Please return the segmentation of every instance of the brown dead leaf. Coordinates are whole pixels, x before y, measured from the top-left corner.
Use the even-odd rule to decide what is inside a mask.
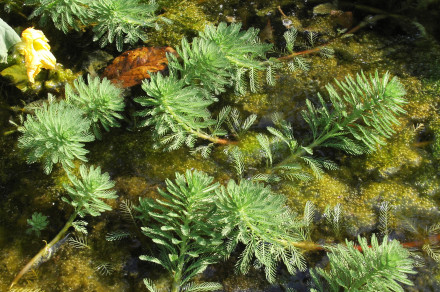
[[[150,77],[149,72],[152,73],[166,69],[168,62],[166,56],[166,52],[171,53],[177,56],[177,52],[171,47],[143,47],[121,53],[121,55],[114,59],[112,63],[104,70],[103,77],[110,79],[112,83],[121,84],[124,88],[133,86],[141,83],[145,79]]]
[[[353,25],[353,21],[354,21],[353,17],[353,13],[350,11],[342,12],[344,11],[336,10],[332,10],[330,13],[331,16],[334,17],[335,21],[335,23],[347,29],[351,28]]]

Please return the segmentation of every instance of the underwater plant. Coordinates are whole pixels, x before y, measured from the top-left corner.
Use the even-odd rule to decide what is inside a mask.
[[[110,178],[109,173],[101,173],[101,168],[92,166],[88,168],[84,165],[80,165],[79,170],[80,178],[77,178],[74,174],[67,172],[70,181],[72,185],[64,184],[63,185],[69,195],[70,199],[63,197],[62,200],[72,206],[74,210],[67,221],[64,226],[53,239],[30,260],[23,269],[19,272],[10,285],[11,288],[16,284],[27,271],[50,259],[52,255],[56,250],[64,239],[70,227],[74,227],[78,231],[84,233],[84,226],[88,223],[84,221],[74,221],[78,216],[82,218],[87,215],[98,216],[104,211],[108,211],[112,209],[104,200],[113,199],[117,198],[116,191],[112,189],[115,184]]]
[[[207,107],[213,103],[213,100],[207,92],[195,86],[186,86],[184,80],[177,78],[173,73],[165,77],[160,73],[151,75],[150,81],[144,81],[141,88],[147,93],[148,97],[140,97],[133,99],[138,103],[148,108],[135,114],[146,118],[139,126],[153,126],[154,130],[153,135],[157,143],[155,147],[165,146],[165,150],[174,150],[179,148],[184,144],[191,148],[194,147],[197,138],[206,139],[213,143],[225,144],[226,140],[217,137],[227,133],[220,128],[221,122],[212,119]],[[209,133],[206,129],[214,129]]]
[[[159,7],[155,1],[151,0],[147,3],[137,0],[99,0],[90,2],[90,8],[93,12],[96,24],[93,28],[94,35],[94,41],[99,41],[100,46],[103,47],[115,41],[117,50],[122,52],[123,44],[126,43],[133,44],[140,40],[145,41],[147,38],[144,28],[151,27],[160,28],[156,22],[159,18],[154,14]],[[166,21],[163,16],[159,19]]]
[[[36,108],[34,115],[26,114],[26,120],[23,125],[18,127],[18,131],[22,133],[18,140],[18,146],[26,154],[28,163],[33,163],[39,161],[43,163],[44,172],[48,174],[52,171],[53,165],[59,162],[66,169],[73,167],[73,159],[77,158],[82,161],[87,161],[85,155],[89,151],[83,148],[85,142],[89,142],[94,140],[94,136],[89,132],[91,121],[84,117],[84,112],[62,100],[58,102],[55,101],[53,96],[49,95],[48,102],[44,102],[42,107]]]
[[[412,281],[408,279],[408,275],[417,273],[413,269],[414,265],[414,261],[411,257],[409,252],[396,240],[389,241],[386,235],[380,245],[374,233],[371,238],[371,247],[367,244],[367,239],[359,236],[358,240],[360,247],[355,246],[352,241],[346,240],[346,244],[339,244],[335,246],[327,246],[330,263],[330,270],[328,271],[321,268],[311,269],[312,278],[317,290],[313,289],[311,291],[342,291],[367,291],[371,292],[378,291],[404,291],[400,284],[413,285]]]
[[[81,27],[87,25],[93,16],[87,5],[88,1],[80,0],[26,0],[25,5],[33,5],[37,6],[29,17],[31,19],[39,16],[40,18],[39,24],[45,27],[50,19],[56,28],[66,33],[72,28],[77,31],[81,30]]]
[[[216,263],[224,256],[223,237],[220,231],[216,215],[216,209],[214,201],[215,190],[220,185],[213,182],[213,178],[200,171],[192,171],[188,170],[183,174],[176,173],[176,181],[166,180],[166,191],[158,189],[161,199],[140,198],[137,209],[141,214],[140,218],[146,227],[141,227],[143,233],[158,245],[159,252],[155,255],[142,255],[139,259],[159,264],[172,275],[172,286],[170,291],[174,292],[181,291],[209,291],[223,288],[219,283],[203,283],[195,284],[190,282],[196,275],[203,272],[209,264]],[[159,291],[150,279],[144,279],[144,283],[151,292]]]
[[[47,219],[48,217],[38,212],[34,212],[31,218],[26,220],[29,226],[30,224],[30,226],[26,231],[27,234],[31,234],[34,233],[38,238],[41,234],[41,231],[45,229],[48,226],[49,222]]]
[[[85,215],[98,216],[104,211],[108,211],[112,209],[104,200],[117,198],[116,191],[110,189],[114,188],[115,183],[111,181],[108,173],[101,173],[101,168],[90,166],[88,170],[85,165],[81,165],[79,169],[80,175],[80,180],[70,172],[66,172],[72,185],[67,184],[63,184],[63,186],[69,194],[70,199],[63,197],[62,200],[74,207],[75,213],[81,217],[84,217]]]
[[[291,154],[278,162],[273,162],[273,157],[270,139],[260,134],[259,141],[271,167],[268,172],[257,175],[254,179],[269,181],[276,181],[282,179],[309,179],[308,174],[303,171],[299,162],[301,160],[309,165],[315,175],[319,176],[323,169],[335,169],[337,164],[327,159],[313,156],[315,147],[327,147],[337,149],[353,155],[359,155],[376,150],[377,144],[385,145],[384,138],[389,138],[394,132],[392,126],[400,123],[395,117],[406,112],[402,107],[407,101],[403,98],[406,92],[396,77],[390,78],[388,71],[381,78],[376,70],[375,75],[365,76],[363,72],[357,75],[355,79],[349,76],[345,77],[345,82],[336,81],[337,89],[330,84],[326,86],[329,96],[331,108],[319,93],[318,98],[321,107],[317,108],[307,99],[307,110],[302,111],[302,116],[308,125],[312,134],[311,141],[303,147],[294,137],[291,126],[276,115],[274,121],[277,128],[267,127],[268,131],[275,137],[276,144],[283,143]],[[342,90],[342,94],[337,92]]]
[[[84,111],[85,115],[92,123],[93,132],[97,139],[101,139],[101,133],[99,123],[107,131],[109,131],[110,127],[119,127],[120,125],[117,120],[123,118],[119,112],[123,112],[125,105],[122,95],[122,90],[114,85],[105,77],[101,81],[99,77],[94,78],[89,75],[87,77],[87,85],[81,77],[74,81],[73,87],[66,83],[65,89],[66,101],[71,104]]]
[[[217,203],[221,217],[219,221],[223,226],[222,234],[228,238],[228,252],[231,253],[239,243],[246,245],[236,264],[236,269],[245,275],[252,265],[256,267],[263,267],[268,281],[274,283],[276,272],[279,260],[283,262],[289,272],[293,274],[298,269],[305,270],[305,260],[301,252],[297,247],[295,243],[307,240],[301,231],[304,226],[303,222],[296,220],[294,216],[286,204],[286,197],[273,193],[269,187],[257,182],[241,179],[238,184],[231,179],[226,186],[216,190],[218,198]]]
[[[145,41],[147,38],[145,28],[152,27],[159,28],[156,20],[169,21],[165,18],[156,16],[155,13],[159,7],[157,3],[153,0],[147,3],[137,0],[98,0],[94,1],[74,0],[27,0],[26,4],[37,6],[29,18],[40,16],[40,24],[44,26],[50,18],[57,29],[62,30],[65,34],[71,28],[78,31],[88,26],[93,26],[94,37],[94,41],[99,41],[100,46],[103,47],[110,43],[116,42],[116,47],[118,51],[122,51],[123,45],[125,43],[133,44],[140,40]]]
[[[245,73],[249,73],[250,87],[253,92],[258,87],[256,74],[258,70],[265,70],[267,66],[264,62],[266,59],[265,54],[271,50],[272,44],[260,43],[258,36],[259,29],[251,28],[245,31],[240,31],[242,24],[234,23],[227,25],[221,22],[217,27],[211,25],[207,25],[204,31],[199,33],[199,37],[193,38],[191,44],[186,39],[182,39],[181,46],[175,49],[182,60],[181,63],[176,56],[169,54],[169,68],[173,71],[178,71],[180,78],[184,79],[187,84],[192,84],[201,86],[206,89],[217,94],[225,91],[227,87],[235,86],[237,92],[244,93],[246,87],[243,79]]]
[[[158,199],[140,198],[136,211],[127,199],[121,203],[123,213],[133,225],[156,244],[151,252],[139,258],[160,265],[172,275],[171,291],[203,291],[223,289],[220,283],[198,283],[196,277],[210,264],[216,263],[236,252],[238,256],[236,270],[244,274],[252,268],[263,269],[269,282],[275,283],[278,265],[282,262],[291,274],[305,269],[304,251],[325,248],[311,240],[311,227],[314,220],[314,205],[307,202],[303,218],[298,218],[287,205],[287,198],[272,191],[268,185],[242,178],[245,168],[238,147],[231,147],[229,154],[239,178],[221,186],[210,176],[200,171],[189,171],[177,175],[175,180],[167,180],[165,190],[159,190]],[[257,92],[265,70],[267,85],[275,84],[275,69],[281,67],[281,61],[288,61],[287,66],[291,71],[298,69],[307,70],[309,65],[301,55],[294,52],[298,31],[292,27],[284,34],[288,56],[267,58],[274,45],[260,42],[257,29],[242,30],[240,23],[221,23],[217,26],[209,25],[193,39],[183,39],[178,50],[180,56],[168,54],[170,76],[165,73],[152,74],[151,79],[144,81],[142,87],[148,96],[135,98],[145,108],[136,114],[144,119],[140,126],[152,126],[155,146],[173,151],[185,144],[205,157],[214,144],[232,144],[224,137],[242,139],[242,134],[256,121],[256,114],[242,122],[238,111],[227,106],[222,109],[216,106],[218,94],[234,89],[237,94],[244,94],[249,87],[251,92]],[[373,76],[346,77],[345,81],[327,86],[330,102],[319,94],[316,100],[308,101],[303,116],[312,134],[299,142],[295,137],[297,129],[278,116],[274,118],[275,126],[266,128],[272,136],[259,134],[257,138],[268,162],[268,169],[253,178],[268,182],[296,178],[305,179],[313,177],[303,167],[306,163],[318,177],[324,168],[333,169],[337,166],[320,149],[327,147],[357,155],[373,151],[391,135],[398,115],[403,113],[404,89],[396,78],[391,79],[388,73],[381,76],[377,73]],[[78,169],[72,169],[74,159],[86,160],[83,143],[91,140],[86,124],[91,125],[96,138],[100,138],[101,130],[119,125],[124,105],[120,90],[112,87],[109,81],[88,76],[86,83],[82,78],[65,87],[66,101],[57,102],[53,114],[49,113],[51,104],[45,104],[47,119],[40,121],[35,117],[44,107],[35,110],[37,114],[28,116],[19,145],[31,157],[30,162],[42,161],[48,174],[56,163],[61,162],[71,183],[64,185],[67,195],[62,199],[75,209],[63,229],[19,274],[11,286],[28,270],[47,260],[70,235],[65,236],[69,228],[87,235],[87,222],[76,217],[97,216],[111,208],[106,200],[116,198],[108,173],[102,174],[100,168],[79,166],[79,178],[75,174]],[[55,27],[67,33],[71,28],[80,31],[91,29],[102,48],[116,42],[116,50],[122,50],[124,45],[146,40],[146,28],[155,26],[163,17],[155,15],[159,7],[154,1],[138,0],[22,0],[37,7],[30,17],[41,17],[41,21],[54,21]],[[390,275],[378,289],[399,290],[401,284],[410,284],[405,275],[413,272],[411,259],[403,252],[396,252],[399,243],[385,241],[380,246],[373,235],[371,249],[364,241],[363,254],[357,256],[357,266],[344,267],[355,245],[337,246],[330,252],[330,270],[315,269],[316,287],[320,287],[319,276],[326,281],[321,287],[336,287],[336,291],[349,287],[360,290],[366,287],[362,272],[380,263],[394,262],[394,266],[377,268],[379,275]],[[322,214],[338,237],[341,233],[341,207],[339,203]],[[132,236],[131,232],[123,230],[110,233],[105,238],[110,241]],[[78,236],[67,241],[77,248],[88,248],[86,238]],[[103,274],[111,273],[111,263],[103,262],[94,268]],[[388,234],[388,215],[381,215],[380,230]],[[315,45],[319,33],[305,32],[308,44]],[[149,291],[159,291],[151,279],[143,279]],[[380,258],[369,256],[368,252],[380,253],[382,248],[390,253]],[[79,118],[64,119],[63,112],[75,112]],[[324,44],[317,52],[330,55]],[[66,127],[78,121],[83,122],[84,126]],[[357,278],[354,284],[345,281],[352,275]],[[30,135],[31,119],[37,134]],[[220,172],[215,172],[224,182],[226,174]],[[201,140],[208,140],[209,146],[197,144]],[[406,260],[410,269],[401,268]],[[229,133],[222,128],[229,126]]]

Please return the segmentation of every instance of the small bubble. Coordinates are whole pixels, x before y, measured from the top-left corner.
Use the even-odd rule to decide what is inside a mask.
[[[289,27],[292,23],[293,22],[289,19],[283,19],[282,22],[285,27]]]

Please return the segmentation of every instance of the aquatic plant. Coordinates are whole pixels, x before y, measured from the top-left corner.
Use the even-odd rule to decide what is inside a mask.
[[[271,50],[273,45],[259,42],[258,35],[259,29],[251,28],[245,31],[240,31],[241,24],[231,23],[233,24],[220,23],[217,27],[210,25],[206,26],[204,31],[199,33],[199,37],[193,38],[191,44],[186,39],[182,39],[181,46],[176,49],[182,60],[181,63],[176,56],[168,55],[170,69],[179,72],[181,78],[185,80],[186,84],[192,84],[201,86],[206,89],[217,94],[225,91],[227,87],[235,86],[237,92],[243,93],[246,87],[243,78],[248,71],[251,91],[255,91],[258,85],[256,75],[258,70],[266,70],[265,54]]]
[[[111,208],[104,200],[117,198],[116,191],[112,190],[115,184],[110,178],[108,173],[101,173],[100,167],[96,167],[90,166],[88,169],[84,164],[79,167],[80,178],[77,178],[74,174],[67,172],[70,181],[72,185],[64,184],[63,185],[69,195],[70,199],[63,197],[62,200],[70,205],[75,209],[64,226],[52,240],[31,259],[21,271],[17,275],[11,283],[10,287],[15,285],[27,271],[50,259],[63,240],[67,240],[66,234],[70,227],[80,227],[79,232],[84,232],[80,229],[84,226],[84,221],[74,222],[78,216],[83,217],[87,215],[98,216],[105,211],[111,210]]]
[[[335,81],[337,89],[330,84],[326,86],[329,96],[331,108],[319,93],[318,98],[321,107],[317,108],[307,99],[307,109],[302,112],[303,117],[310,129],[312,136],[311,142],[303,146],[295,139],[291,126],[276,115],[274,121],[277,128],[271,127],[266,128],[275,138],[276,143],[283,143],[291,154],[279,162],[274,164],[270,140],[260,135],[259,141],[268,159],[268,164],[274,166],[266,173],[258,175],[256,179],[269,181],[278,180],[282,178],[289,179],[299,178],[304,179],[309,178],[308,174],[302,170],[300,161],[306,162],[318,177],[323,169],[335,169],[336,165],[328,159],[313,156],[315,147],[326,147],[341,150],[353,155],[363,154],[376,150],[377,144],[385,145],[384,138],[389,138],[394,132],[392,126],[399,123],[396,116],[405,112],[401,106],[407,102],[403,97],[406,93],[402,85],[395,76],[391,80],[388,71],[381,78],[376,70],[375,75],[365,76],[363,72],[357,75],[355,79],[349,76],[345,77],[345,82]]]
[[[154,126],[153,136],[157,142],[155,147],[164,146],[166,150],[174,150],[179,148],[184,144],[191,148],[194,147],[197,138],[206,139],[213,143],[226,143],[226,140],[217,137],[227,133],[220,128],[221,123],[211,118],[211,115],[207,107],[213,103],[213,98],[197,86],[186,86],[184,80],[178,78],[173,74],[165,77],[160,73],[151,75],[150,81],[144,81],[141,88],[149,95],[146,97],[138,97],[133,100],[148,108],[137,113],[138,116],[147,117],[139,126]]]
[[[404,291],[400,284],[413,285],[412,281],[408,279],[408,275],[417,273],[413,270],[414,262],[409,251],[403,248],[401,244],[396,240],[389,241],[386,235],[380,245],[375,235],[371,236],[371,248],[368,244],[366,238],[358,237],[359,249],[352,241],[346,240],[346,244],[339,244],[335,246],[327,246],[330,263],[330,270],[327,271],[321,268],[311,269],[312,278],[317,290],[313,289],[311,291],[341,291],[341,289],[348,291]],[[323,277],[324,283],[321,280]]]
[[[159,18],[155,14],[159,7],[156,2],[152,0],[147,3],[137,0],[98,0],[94,1],[74,0],[27,0],[26,3],[37,6],[29,18],[40,16],[40,24],[44,26],[50,18],[57,29],[61,30],[66,34],[70,28],[78,31],[88,26],[93,26],[94,37],[94,41],[99,41],[100,46],[103,47],[110,43],[116,42],[116,47],[118,51],[122,51],[123,45],[125,43],[133,44],[140,40],[145,41],[147,38],[145,28],[152,27],[159,28],[156,22]],[[163,22],[168,20],[163,17],[159,17]]]
[[[101,79],[98,77],[93,78],[89,74],[87,77],[87,85],[84,81],[82,77],[80,77],[73,82],[73,87],[66,83],[65,90],[66,100],[78,108],[84,111],[86,117],[92,121],[92,127],[96,138],[101,139],[101,133],[99,123],[107,131],[109,131],[110,127],[119,127],[120,125],[117,120],[123,118],[119,112],[123,112],[125,105],[122,95],[122,90],[114,85],[106,78]]]
[[[155,1],[151,0],[147,3],[137,0],[99,0],[90,2],[90,8],[93,12],[94,20],[97,24],[93,27],[94,37],[94,41],[99,41],[100,46],[103,47],[109,43],[116,42],[116,47],[118,51],[122,51],[123,45],[125,43],[133,44],[140,40],[144,41],[148,38],[144,30],[146,27],[159,27],[156,22],[159,18],[154,14],[159,7]],[[166,20],[165,18],[161,17],[161,20]]]
[[[87,5],[88,1],[80,0],[26,0],[25,5],[33,5],[37,6],[29,17],[31,19],[36,17],[40,17],[40,25],[46,26],[49,20],[51,20],[56,28],[66,33],[71,29],[78,31],[82,28],[80,27],[87,25],[93,15]]]
[[[81,165],[79,169],[81,178],[79,179],[69,171],[67,173],[72,186],[63,183],[63,186],[69,194],[70,199],[64,197],[61,199],[74,207],[76,212],[80,217],[84,217],[85,215],[98,216],[103,212],[111,210],[111,208],[104,200],[117,198],[116,191],[111,190],[114,186],[115,182],[111,181],[108,173],[101,173],[100,167],[95,168],[91,165],[89,169],[84,165]]]
[[[38,212],[34,212],[31,218],[26,220],[29,226],[30,224],[30,226],[26,231],[27,234],[31,234],[34,233],[38,238],[41,234],[41,231],[45,229],[48,226],[49,222],[47,219],[48,217]]]
[[[94,140],[94,136],[89,132],[91,121],[84,117],[83,111],[63,101],[56,102],[50,94],[48,102],[44,102],[40,108],[35,109],[35,115],[26,114],[26,122],[17,129],[23,134],[19,138],[18,145],[26,155],[28,163],[33,163],[42,160],[44,172],[48,174],[52,171],[53,165],[59,162],[66,169],[73,167],[73,159],[77,158],[82,161],[87,161],[85,154],[89,152],[83,148],[85,142],[89,142]]]
[[[214,201],[215,194],[214,190],[219,187],[218,183],[213,183],[213,178],[200,171],[192,171],[188,170],[183,174],[176,173],[176,181],[166,180],[166,191],[158,189],[161,199],[140,198],[137,210],[141,213],[140,217],[145,226],[141,228],[143,233],[158,245],[159,252],[156,256],[144,255],[140,256],[140,259],[158,264],[167,270],[173,278],[171,292],[182,291],[209,291],[223,288],[219,283],[206,283],[194,284],[190,281],[198,274],[204,271],[208,265],[219,261],[224,254],[223,237],[219,229],[219,224],[216,218],[216,209]],[[144,278],[144,283],[150,291],[159,291],[151,280]]]
[[[294,48],[298,33],[297,29],[293,26],[283,34],[283,36],[286,42],[286,49],[289,54],[294,54]],[[295,71],[299,69],[306,71],[310,69],[310,64],[301,56],[294,56],[291,61],[288,61],[287,65],[290,71]]]
[[[268,281],[272,283],[275,281],[276,271],[279,261],[283,262],[289,272],[293,274],[297,269],[305,270],[305,259],[295,244],[307,239],[300,230],[304,227],[303,222],[296,220],[286,204],[286,198],[282,195],[274,194],[268,186],[247,180],[241,180],[238,184],[231,179],[226,186],[216,190],[218,198],[217,203],[222,218],[218,221],[224,225],[222,233],[228,240],[228,253],[232,253],[240,242],[246,246],[236,264],[237,270],[244,274],[247,273],[252,264],[256,267],[263,267]]]

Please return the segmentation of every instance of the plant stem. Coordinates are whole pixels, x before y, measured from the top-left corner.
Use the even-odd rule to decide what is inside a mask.
[[[181,280],[182,276],[183,268],[185,261],[186,254],[187,248],[187,243],[189,239],[187,235],[184,239],[183,237],[182,243],[180,244],[178,261],[177,268],[173,277],[173,281],[171,289],[171,292],[178,292],[180,288],[181,284]],[[185,228],[189,229],[188,224],[189,223],[185,220],[184,224]]]
[[[337,132],[353,124],[361,117],[364,112],[368,112],[371,108],[371,104],[366,104],[366,107],[362,109],[354,109],[353,112],[342,121],[338,125],[337,123],[332,125],[333,127],[329,129],[330,125],[327,125],[320,135],[311,143],[304,148],[312,149],[320,145],[324,142],[330,138],[334,137]],[[305,154],[307,152],[302,147],[298,147],[294,153],[286,158],[275,166],[280,166],[288,164]],[[334,112],[331,120],[334,120]]]
[[[288,60],[300,55],[303,55],[320,52],[324,47],[325,47],[334,42],[334,41],[343,37],[354,33],[365,26],[370,25],[382,19],[389,17],[402,18],[402,16],[388,13],[379,9],[374,9],[367,6],[354,4],[355,8],[363,10],[368,10],[374,13],[379,13],[375,17],[368,16],[362,21],[357,25],[349,30],[330,40],[326,43],[317,47],[310,49],[298,52],[291,53],[290,55],[279,57],[278,60],[283,61]],[[277,7],[283,18],[288,18],[288,16],[284,14],[280,6]]]
[[[195,135],[200,138],[203,139],[210,141],[216,144],[220,144],[225,145],[229,143],[229,141],[225,139],[220,138],[211,136],[202,132],[197,131],[192,128],[180,119],[168,105],[165,105],[167,110],[171,115],[184,129],[190,133]]]
[[[37,266],[43,262],[51,257],[52,253],[51,248],[64,237],[68,230],[72,225],[73,222],[78,214],[76,210],[70,217],[68,221],[55,237],[28,262],[24,268],[19,272],[12,282],[9,288],[11,288],[20,280],[23,275],[29,271],[32,267]]]

